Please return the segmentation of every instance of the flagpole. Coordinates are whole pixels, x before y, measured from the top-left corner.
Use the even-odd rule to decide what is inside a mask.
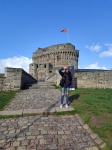
[[[68,42],[69,44],[69,36],[67,31],[67,36]]]
[[[69,40],[68,29],[62,29],[61,32],[66,32],[67,34],[68,44],[69,42]]]

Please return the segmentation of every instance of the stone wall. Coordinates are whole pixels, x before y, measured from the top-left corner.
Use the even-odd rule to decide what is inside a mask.
[[[83,71],[75,72],[75,86],[78,88],[112,88],[112,70],[108,71],[101,71],[89,72]],[[22,69],[20,68],[7,68],[9,67],[5,68],[5,76],[4,74],[0,74],[0,91],[12,90],[16,90],[23,89],[25,85],[32,84],[37,82],[37,80],[35,79],[30,75]],[[60,68],[57,68],[46,81],[52,82],[55,83],[58,87],[61,77],[58,72],[58,69]]]
[[[77,72],[75,73],[76,87],[79,88],[112,88],[112,70],[108,71],[104,71],[96,72]]]
[[[35,83],[38,81],[35,79],[30,75],[22,69],[20,68],[7,68],[9,67],[5,68],[5,76],[6,78],[4,79],[3,88],[4,91],[11,90],[16,90],[23,89],[25,85]]]
[[[3,89],[3,86],[5,78],[5,75],[4,74],[0,74],[0,91],[4,90]]]
[[[4,89],[4,91],[11,90],[17,90],[21,88],[21,69],[20,68],[16,69],[18,68],[7,68],[9,67],[5,68],[5,77],[6,77],[4,81],[3,91]]]
[[[100,71],[96,72],[98,71],[92,72],[83,72],[85,71],[81,72],[81,71],[79,72],[75,72],[75,87],[78,88],[112,88],[112,71],[102,71],[98,72]],[[56,70],[55,73],[56,74],[47,80],[47,81],[55,83],[58,87],[60,82],[61,77],[58,72],[58,70]]]
[[[21,89],[25,87],[24,86],[32,84],[37,83],[37,80],[34,78],[29,74],[22,69],[21,73],[22,71],[21,78]]]

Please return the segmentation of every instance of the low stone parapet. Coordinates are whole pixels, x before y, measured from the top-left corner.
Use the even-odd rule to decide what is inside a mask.
[[[36,83],[38,81],[29,74],[22,69],[20,68],[11,68],[7,67],[6,69],[5,67],[5,78],[3,84],[3,90],[5,91],[12,90],[16,90],[23,89],[25,85],[30,84]]]
[[[2,91],[3,90],[3,86],[5,78],[5,75],[0,73],[0,91]]]
[[[75,74],[76,84],[77,88],[112,88],[112,70],[107,71],[109,70],[104,71],[106,70],[101,70],[103,71],[98,72],[100,71],[90,72],[83,72],[79,71],[81,72],[76,72]]]

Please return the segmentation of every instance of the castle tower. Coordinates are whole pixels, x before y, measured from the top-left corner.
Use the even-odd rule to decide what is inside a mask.
[[[33,62],[29,67],[29,72],[32,76],[38,80],[44,80],[46,76],[46,71],[48,77],[48,72],[52,73],[52,70],[65,66],[65,65],[70,66],[74,66],[75,69],[78,69],[78,64],[79,50],[76,50],[74,45],[71,44],[71,43],[68,43],[64,44],[59,44],[51,46],[44,48],[38,48],[34,54],[33,54],[32,58]]]

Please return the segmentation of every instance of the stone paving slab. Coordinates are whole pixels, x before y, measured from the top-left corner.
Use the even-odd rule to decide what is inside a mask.
[[[23,116],[30,115],[51,115],[55,113],[56,112],[61,112],[72,111],[75,109],[71,107],[66,108],[52,107],[44,107],[46,108],[36,109],[27,109],[19,110],[15,110],[9,111],[11,110],[7,111],[9,110],[5,111],[0,111],[0,116],[12,116],[19,115]]]
[[[98,150],[98,148],[96,146],[94,147],[85,148],[85,150]]]
[[[25,109],[23,112],[23,116],[26,115],[46,115],[55,113],[55,108],[50,109],[46,108],[43,108],[39,109]]]
[[[0,150],[51,150],[98,150],[100,146],[105,144],[103,142],[99,144],[97,148],[96,146],[95,139],[92,139],[91,137],[83,127],[85,125],[80,124],[80,121],[78,121],[82,119],[78,117],[78,120],[76,115],[62,116],[54,116],[51,115],[47,116],[30,116],[15,118],[5,119],[1,119],[0,122]]]
[[[23,110],[13,110],[9,111],[0,111],[0,116],[8,116],[17,115],[21,115],[22,117]]]
[[[55,106],[56,112],[60,112],[73,111],[75,109],[69,106],[68,108],[62,107],[64,108],[56,107]]]

